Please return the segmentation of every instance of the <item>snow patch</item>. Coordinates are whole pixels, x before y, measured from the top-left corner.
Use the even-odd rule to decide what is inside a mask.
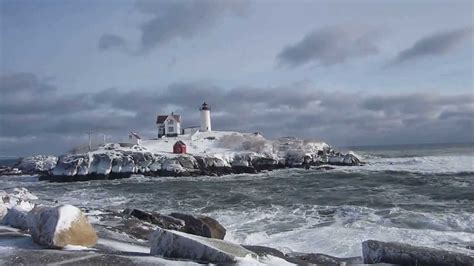
[[[78,219],[79,215],[81,214],[81,210],[78,208],[71,205],[63,205],[58,208],[59,218],[56,227],[56,232],[61,232],[61,231],[69,229],[71,225],[74,221]]]

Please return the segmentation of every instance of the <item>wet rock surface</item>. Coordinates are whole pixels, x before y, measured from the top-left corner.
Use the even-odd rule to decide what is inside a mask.
[[[138,209],[125,209],[124,214],[132,216],[138,219],[158,226],[165,229],[178,230],[182,229],[185,225],[185,221],[178,219],[174,217],[160,214],[155,212],[151,213]]]
[[[377,263],[386,263],[402,265],[474,265],[474,258],[464,254],[442,250],[431,248],[414,246],[402,243],[386,242],[369,240],[362,243],[364,263],[370,264]]]
[[[285,253],[273,248],[263,246],[241,245],[245,248],[255,253],[259,256],[272,256],[280,258],[292,263],[299,265],[341,265],[362,264],[363,262],[362,257],[344,258],[340,258],[331,256],[324,254],[302,253],[297,252]]]
[[[236,262],[237,258],[242,258],[248,256],[258,257],[254,253],[234,243],[216,239],[202,237],[181,232],[167,230],[159,228],[154,232],[150,243],[151,247],[150,254],[162,256],[166,258],[181,259],[187,259],[199,262],[209,263],[232,263]]]
[[[224,239],[226,232],[226,230],[219,222],[212,218],[206,216],[198,215],[196,216],[187,214],[177,213],[171,213],[170,216],[178,219],[184,221],[184,227],[180,228],[179,231],[204,237],[220,239]]]

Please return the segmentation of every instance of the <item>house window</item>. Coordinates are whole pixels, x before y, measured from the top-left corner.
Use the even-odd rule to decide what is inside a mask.
[[[173,125],[174,121],[175,120],[168,120],[168,124]]]
[[[174,127],[168,127],[168,132],[173,132],[174,131]]]

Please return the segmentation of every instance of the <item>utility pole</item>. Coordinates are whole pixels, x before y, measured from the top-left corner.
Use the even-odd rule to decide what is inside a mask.
[[[91,134],[94,132],[86,132],[88,135],[88,150],[91,151]]]

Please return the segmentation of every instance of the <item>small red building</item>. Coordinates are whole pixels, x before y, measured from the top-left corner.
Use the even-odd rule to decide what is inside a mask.
[[[185,143],[181,141],[177,141],[173,146],[173,153],[180,154],[185,154],[187,153],[186,149],[186,145]]]

